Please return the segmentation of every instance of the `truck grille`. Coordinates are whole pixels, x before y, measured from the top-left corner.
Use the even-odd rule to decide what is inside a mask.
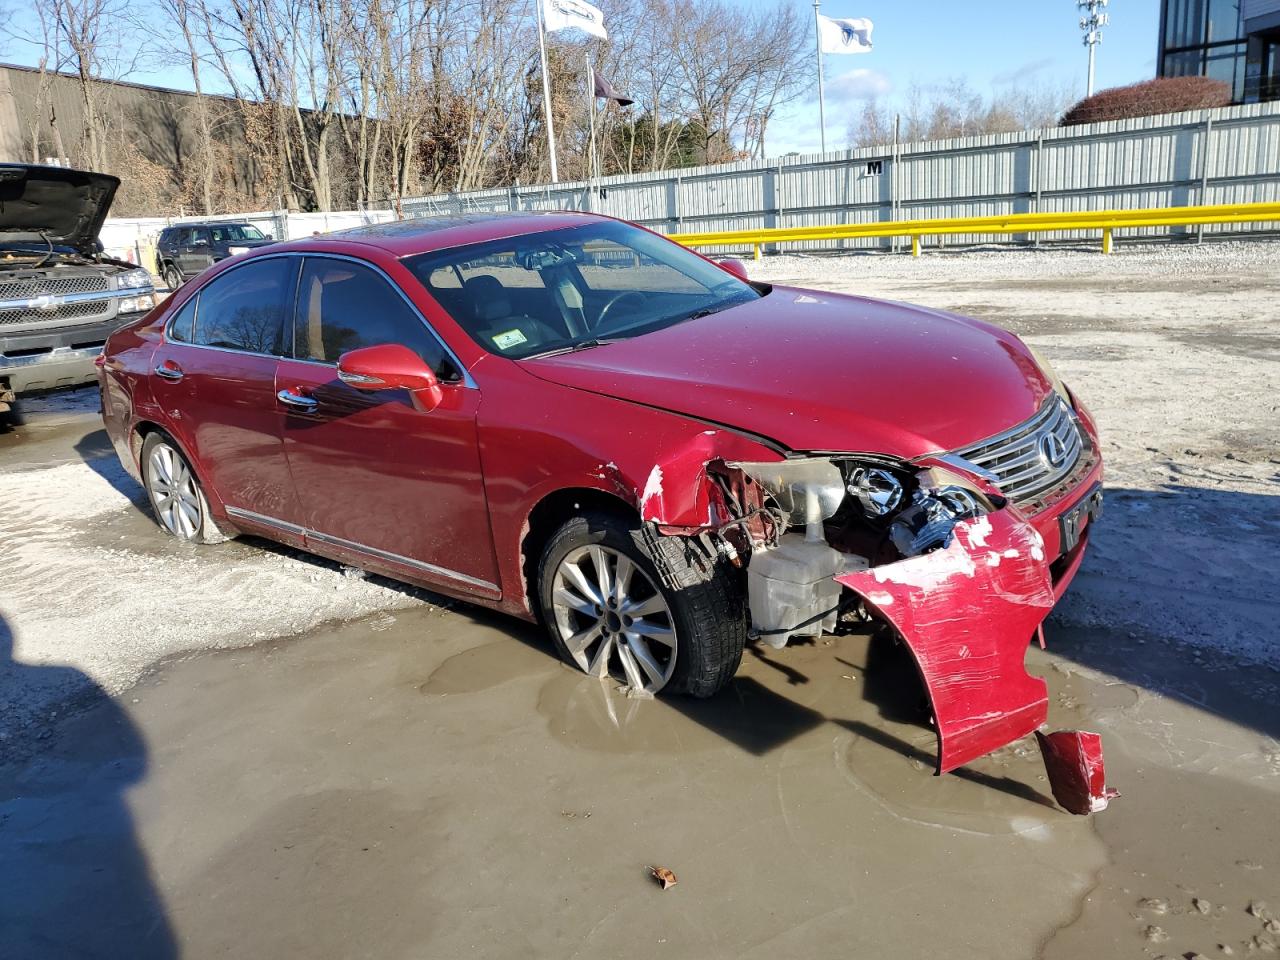
[[[1038,505],[1052,498],[1053,494],[1074,480],[1073,473],[1085,450],[1086,442],[1074,415],[1064,400],[1054,394],[1031,419],[1009,430],[969,447],[955,451],[956,455],[994,474],[1003,493],[1018,506]]]
[[[34,324],[47,325],[51,323],[60,323],[72,320],[91,318],[106,314],[111,301],[95,300],[57,304],[54,308],[45,310],[33,309],[0,310],[0,327],[15,325]]]
[[[50,278],[33,278],[0,282],[0,301],[31,299],[46,295],[62,295],[106,291],[110,289],[108,277],[101,275],[83,275],[77,276]]]

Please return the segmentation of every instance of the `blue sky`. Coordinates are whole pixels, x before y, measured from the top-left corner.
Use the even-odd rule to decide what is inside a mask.
[[[1072,0],[824,0],[821,13],[834,17],[868,17],[875,23],[873,53],[825,57],[828,149],[843,148],[850,120],[872,95],[892,109],[913,82],[925,86],[963,76],[973,89],[988,96],[1002,88],[1020,84],[1070,84],[1083,96],[1087,59],[1078,27],[1079,12]],[[1154,77],[1160,0],[1110,0],[1111,20],[1098,51],[1097,84],[1099,89]],[[818,152],[819,144],[815,91],[785,107],[772,123],[766,145],[769,155]],[[182,70],[161,68],[135,71],[130,79],[167,86],[186,86]],[[0,58],[31,64],[34,52],[13,40],[0,44]],[[785,0],[795,4],[812,23],[812,0]],[[777,0],[728,0],[732,5],[765,6]]]
[[[867,17],[875,23],[871,54],[826,56],[825,66],[828,149],[844,147],[849,119],[873,93],[891,107],[913,82],[924,86],[963,76],[973,89],[988,96],[1002,87],[1031,83],[1072,84],[1083,97],[1087,72],[1087,54],[1078,25],[1080,14],[1072,0],[824,0],[820,12],[831,17]],[[1098,50],[1096,85],[1098,90],[1155,76],[1160,0],[1112,0],[1108,9],[1111,19]],[[819,141],[816,94],[788,106],[771,127],[766,148],[770,156],[792,151],[817,152]],[[811,17],[813,0],[792,0]],[[773,0],[744,0],[747,4],[764,6]]]

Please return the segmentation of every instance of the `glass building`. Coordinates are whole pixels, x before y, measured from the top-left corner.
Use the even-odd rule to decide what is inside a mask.
[[[1160,33],[1159,72],[1161,76],[1203,75],[1224,81],[1231,86],[1234,101],[1244,103],[1280,99],[1280,0],[1163,0]]]

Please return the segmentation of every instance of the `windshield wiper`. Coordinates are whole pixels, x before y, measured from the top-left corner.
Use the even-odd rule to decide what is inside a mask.
[[[573,344],[530,355],[524,359],[535,359],[569,354],[604,345],[617,342],[620,338],[593,338]]]

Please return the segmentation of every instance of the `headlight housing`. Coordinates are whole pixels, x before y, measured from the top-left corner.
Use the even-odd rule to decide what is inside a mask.
[[[804,458],[771,462],[742,462],[728,463],[729,467],[738,469],[757,482],[770,494],[792,524],[805,524],[811,534],[840,508],[845,496],[845,481],[840,469],[829,458]]]
[[[228,253],[230,256],[234,256],[248,252],[251,248],[244,246],[232,245],[228,247]]]
[[[136,268],[115,275],[115,290],[139,290],[150,291],[154,289],[151,275],[146,269]]]
[[[889,528],[888,535],[895,548],[906,558],[949,546],[957,523],[982,516],[1002,506],[963,477],[938,467],[921,470],[916,476],[917,484],[909,502],[893,520]]]
[[[1050,382],[1054,391],[1070,406],[1071,402],[1071,397],[1063,382],[1052,365],[1043,354],[1024,342],[1024,344],[1041,371]]]

